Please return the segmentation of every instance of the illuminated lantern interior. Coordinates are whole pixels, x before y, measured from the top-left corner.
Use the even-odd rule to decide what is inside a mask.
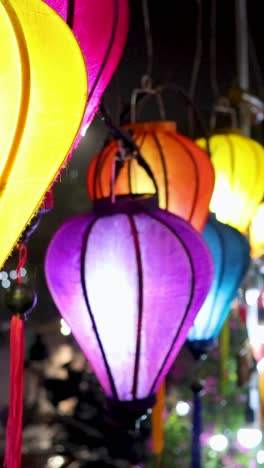
[[[133,132],[133,139],[138,146],[141,154],[153,173],[158,188],[159,204],[160,208],[164,208],[188,221],[199,231],[203,228],[208,216],[208,209],[214,185],[214,174],[212,165],[206,152],[202,150],[190,139],[176,132],[176,126],[174,122],[152,122],[148,123],[129,124],[126,128]],[[93,200],[104,197],[109,196],[113,162],[118,150],[118,143],[113,141],[98,155],[91,161],[87,175],[87,187],[89,196]],[[149,177],[144,169],[140,167],[134,158],[128,160],[118,176],[115,186],[115,193],[118,195],[131,193],[135,194],[144,193],[155,193],[155,188],[153,182]]]
[[[126,40],[128,31],[129,17],[129,11],[128,0],[44,0],[66,21],[67,21],[79,43],[85,59],[89,78],[89,97],[81,129],[81,133],[84,134],[86,129],[92,120],[100,102],[101,97],[112,77],[122,55]],[[82,134],[80,134],[75,142],[76,147]]]
[[[263,198],[264,190],[264,149],[260,144],[253,140],[236,133],[227,133],[225,134],[217,134],[210,137],[209,142],[211,157],[215,172],[215,187],[210,206],[210,210],[216,214],[217,219],[223,223],[228,224],[242,232],[245,233],[256,208]],[[206,148],[206,141],[200,138],[196,143],[203,148]]]
[[[256,258],[261,257],[264,253],[264,203],[261,203],[257,208],[249,226],[249,238],[251,250],[251,257]]]
[[[69,326],[109,398],[119,401],[148,400],[158,389],[184,342],[188,331],[210,287],[212,267],[209,251],[200,235],[185,221],[163,210],[146,208],[132,202],[109,204],[103,215],[89,214],[75,217],[65,222],[52,239],[47,252],[45,266],[47,283],[52,296],[62,316]]]
[[[214,275],[212,285],[205,301],[198,314],[188,335],[188,340],[192,342],[204,342],[216,339],[220,332],[230,310],[232,302],[236,295],[238,288],[246,273],[250,264],[249,245],[247,239],[238,231],[230,226],[223,224],[216,220],[211,214],[202,235],[212,254],[214,266]]]
[[[1,241],[0,254],[0,265],[2,265],[19,238],[21,233],[41,203],[43,197],[64,161],[78,132],[87,100],[87,76],[85,66],[81,52],[73,34],[57,14],[43,2],[32,0],[0,0],[1,49],[0,72],[0,129],[0,237]],[[61,52],[67,48],[67,55]]]

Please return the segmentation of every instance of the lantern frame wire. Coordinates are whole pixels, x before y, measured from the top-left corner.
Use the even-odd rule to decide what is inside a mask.
[[[111,203],[110,197],[96,201],[94,207],[94,214],[86,219],[76,217],[76,222],[82,221],[83,229],[80,239],[80,246],[81,250],[78,262],[80,275],[79,289],[86,312],[89,317],[93,334],[104,370],[105,382],[109,388],[107,395],[110,405],[115,406],[120,402],[128,413],[134,412],[135,406],[138,413],[152,405],[159,380],[166,370],[172,357],[171,353],[175,348],[178,339],[181,340],[188,320],[188,313],[197,297],[196,276],[200,270],[195,264],[195,258],[189,250],[191,238],[182,236],[181,232],[189,231],[186,223],[178,217],[179,227],[182,225],[178,233],[178,224],[173,221],[175,216],[163,210],[158,209],[158,197],[141,196],[137,195],[132,197],[126,195],[120,196],[115,204]],[[133,247],[136,272],[137,296],[135,304],[135,324],[134,351],[131,357],[131,370],[130,374],[131,382],[131,398],[127,395],[125,399],[120,392],[118,376],[111,367],[111,355],[104,342],[100,322],[92,308],[90,285],[87,281],[90,267],[89,262],[91,251],[91,246],[90,242],[93,238],[94,228],[103,218],[112,216],[115,214],[127,217],[126,223],[131,236],[131,243]],[[140,374],[140,369],[142,362],[141,338],[146,324],[143,317],[145,309],[143,294],[145,269],[143,270],[143,260],[137,221],[136,214],[143,214],[159,225],[158,231],[163,233],[163,228],[168,231],[167,235],[175,238],[175,243],[183,254],[189,276],[188,285],[188,295],[181,307],[181,320],[175,330],[171,329],[169,342],[164,343],[163,349],[155,372],[151,372],[151,379],[144,383],[145,388],[142,394]],[[193,230],[192,237],[199,245],[197,232]],[[211,268],[208,250],[208,264]],[[48,285],[50,280],[48,276]]]
[[[194,285],[195,272],[194,268],[193,261],[185,244],[183,241],[173,228],[169,226],[154,215],[152,213],[148,213],[149,216],[157,221],[171,231],[177,239],[181,245],[186,254],[188,259],[191,272],[191,284],[190,289],[189,300],[186,306],[185,313],[184,313],[181,325],[178,329],[176,334],[169,348],[161,366],[159,370],[156,375],[156,377],[151,388],[150,394],[152,394],[159,377],[161,374],[167,362],[175,344],[178,338],[182,328],[184,326],[194,295],[194,291],[195,283]]]
[[[121,128],[114,124],[111,117],[102,104],[101,109],[101,114],[114,139],[94,158],[92,169],[93,176],[88,176],[87,182],[88,186],[88,192],[93,200],[111,195],[114,203],[115,193],[115,183],[118,183],[118,178],[121,170],[124,168],[125,173],[121,177],[121,184],[125,183],[123,188],[125,192],[133,193],[134,178],[133,173],[135,169],[134,160],[142,167],[149,178],[147,192],[153,191],[160,196],[159,184],[159,174],[152,172],[155,166],[151,167],[141,152],[146,137],[149,143],[158,154],[164,182],[161,188],[162,207],[171,211],[170,190],[169,184],[170,176],[167,165],[167,156],[158,137],[155,132],[165,132],[167,145],[173,144],[176,148],[180,146],[184,152],[187,161],[192,171],[192,189],[189,195],[189,209],[185,208],[184,219],[190,222],[197,217],[197,212],[199,204],[196,200],[200,200],[202,174],[200,170],[199,162],[192,148],[188,144],[188,139],[177,134],[175,127],[175,122],[170,121],[153,123],[138,123],[126,126]],[[107,180],[101,177],[105,170]],[[149,187],[153,183],[154,189]],[[213,172],[211,175],[214,180]]]
[[[90,91],[88,96],[87,105],[92,98],[97,85],[101,77],[103,71],[108,60],[115,38],[117,29],[119,9],[119,5],[118,0],[113,0],[114,4],[114,14],[112,28],[110,37],[106,51],[100,67],[97,74],[96,78]],[[68,8],[66,21],[69,27],[73,30],[74,20],[75,4],[75,0],[68,0]]]
[[[124,151],[116,155],[115,176],[114,182],[112,180],[113,186],[116,181],[120,172],[124,166],[124,164],[127,159],[131,159],[131,155],[137,162],[146,172],[153,182],[156,194],[158,194],[158,187],[154,176],[152,171],[150,167],[146,161],[142,156],[140,152],[140,147],[143,142],[143,140],[139,146],[134,140],[129,132],[115,125],[110,115],[106,110],[103,101],[100,106],[100,112],[103,120],[105,124],[108,128],[111,134],[116,141],[120,142]],[[97,167],[95,171],[99,170],[100,161],[99,161]],[[96,180],[96,177],[94,177],[94,185]],[[94,192],[96,191],[94,186]]]
[[[194,329],[194,336],[190,337],[190,332],[187,338],[186,345],[195,358],[199,358],[201,354],[208,351],[216,346],[219,333],[223,326],[228,316],[228,312],[231,308],[232,301],[235,297],[237,289],[245,277],[250,264],[249,247],[247,239],[236,229],[218,221],[213,213],[210,213],[207,225],[215,239],[212,243],[206,241],[207,237],[203,236],[212,254],[213,252],[213,243],[217,240],[222,254],[217,256],[219,260],[216,264],[220,267],[217,270],[215,262],[215,270],[217,277],[215,273],[214,281],[212,302],[210,308],[207,305],[206,300],[197,315],[193,325]],[[241,263],[239,270],[239,274],[236,275],[236,281],[229,290],[227,295],[223,298],[220,293],[226,282],[225,276],[227,272],[228,261],[230,248],[229,249],[230,242],[246,247],[245,255],[240,252],[239,260]],[[211,290],[210,290],[207,297],[210,301]],[[230,234],[232,235],[231,239],[227,239]],[[202,317],[207,319],[202,321]],[[238,261],[238,252],[236,255]],[[219,315],[217,319],[217,311]],[[203,306],[206,309],[203,311]],[[221,297],[221,303],[219,300]]]

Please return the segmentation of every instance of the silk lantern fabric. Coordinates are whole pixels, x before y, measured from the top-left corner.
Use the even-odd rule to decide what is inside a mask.
[[[248,269],[250,264],[249,245],[247,239],[237,230],[216,220],[211,214],[209,219],[202,234],[202,236],[211,252],[214,265],[214,275],[212,284],[210,290],[204,303],[200,310],[188,335],[188,341],[197,343],[209,341],[217,338],[220,332],[230,310],[231,304],[236,294],[238,288]]]
[[[1,37],[0,52],[1,56],[0,65],[0,102],[0,237],[1,241],[0,254],[0,267],[17,241],[22,231],[40,205],[43,197],[68,153],[80,127],[87,99],[87,79],[86,70],[81,51],[72,33],[60,17],[43,2],[34,0],[0,0],[0,19]],[[67,49],[67,53],[61,52]]]
[[[181,217],[192,224],[200,232],[207,221],[210,200],[213,192],[214,182],[214,174],[213,167],[206,152],[200,149],[193,141],[177,132],[175,122],[150,122],[144,123],[131,124],[125,128],[133,131],[133,139],[138,146],[141,154],[151,169],[158,187],[159,206]],[[89,197],[93,200],[104,197],[109,196],[111,183],[113,161],[119,148],[117,141],[112,141],[103,151],[92,160],[89,166],[87,176],[87,186]],[[155,188],[153,182],[132,156],[120,172],[115,185],[115,193],[119,195],[130,193],[136,194],[141,193],[155,193]]]
[[[227,133],[223,134],[217,134],[210,137],[209,144],[211,154],[211,158],[214,168],[216,177],[215,186],[210,206],[210,210],[216,214],[217,219],[221,222],[228,224],[244,233],[247,229],[256,208],[263,198],[264,190],[264,149],[260,144],[253,140],[236,133]],[[196,143],[203,148],[206,148],[206,140],[200,139]]]
[[[251,256],[254,258],[258,258],[264,255],[264,202],[262,202],[257,208],[251,221],[249,228],[249,236],[251,251]]]
[[[183,344],[189,329],[208,292],[211,283],[212,263],[210,254],[201,236],[185,221],[163,210],[155,209],[150,210],[131,202],[122,203],[117,202],[111,206],[115,213],[104,215],[89,214],[75,217],[65,222],[52,239],[47,252],[45,266],[47,283],[52,296],[61,314],[69,326],[108,396],[114,400],[128,401],[149,399],[156,392]]]
[[[128,31],[129,19],[129,11],[128,0],[45,0],[69,25],[78,41],[84,56],[89,78],[89,96],[84,118],[82,123],[81,132],[75,142],[75,147],[79,143],[81,136],[92,120],[100,102],[102,95],[110,81],[113,74],[119,62],[125,46]]]

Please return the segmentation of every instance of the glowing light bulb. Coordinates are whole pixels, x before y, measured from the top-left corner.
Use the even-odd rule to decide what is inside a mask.
[[[190,405],[186,402],[182,401],[178,401],[176,405],[176,413],[180,416],[186,416],[190,411]]]
[[[9,288],[11,284],[10,280],[6,279],[4,281],[3,279],[1,284],[4,289],[8,289]]]
[[[11,270],[9,274],[10,279],[14,280],[17,279],[17,275],[16,270]]]
[[[225,450],[228,446],[228,440],[226,436],[222,434],[215,434],[210,438],[209,443],[210,447],[217,452],[221,452]]]
[[[55,455],[57,456],[50,457],[48,460],[48,467],[51,468],[61,468],[63,466],[65,461],[64,457],[63,457],[59,455]]]
[[[60,322],[61,326],[60,330],[61,334],[65,336],[69,336],[71,333],[71,329],[63,318],[62,320],[61,318]]]
[[[258,363],[256,367],[258,372],[259,373],[264,373],[264,358],[262,358]]]
[[[237,435],[237,439],[240,445],[245,448],[250,449],[252,449],[256,447],[261,443],[262,439],[262,433],[260,429],[256,428],[243,428],[238,430]]]
[[[256,457],[258,465],[259,464],[264,464],[264,450],[259,450],[257,453]]]
[[[258,288],[253,287],[248,289],[247,289],[245,293],[245,298],[248,305],[252,305],[256,304],[257,301],[260,293],[259,292]]]

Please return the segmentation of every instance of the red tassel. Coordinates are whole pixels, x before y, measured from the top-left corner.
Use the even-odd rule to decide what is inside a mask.
[[[24,381],[24,357],[25,349],[24,326],[24,322],[19,316],[13,316],[11,321],[10,342],[10,391],[9,412],[6,433],[6,444],[4,464],[5,468],[21,468],[22,435],[23,411]]]

